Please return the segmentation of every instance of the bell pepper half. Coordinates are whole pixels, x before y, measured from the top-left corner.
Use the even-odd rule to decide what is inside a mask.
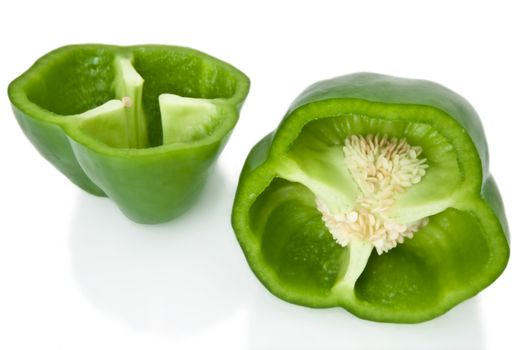
[[[432,319],[479,292],[494,281],[504,270],[509,257],[508,230],[500,194],[488,169],[488,151],[483,129],[476,112],[465,99],[444,87],[428,81],[404,79],[369,73],[359,73],[319,82],[309,87],[295,100],[276,130],[257,143],[249,154],[240,177],[232,214],[232,225],[250,266],[262,283],[275,295],[290,302],[315,308],[342,307],[361,318],[383,322],[414,323]]]
[[[16,118],[25,134],[41,154],[74,183],[94,195],[111,197],[129,218],[140,223],[158,223],[170,220],[188,209],[202,188],[215,161],[225,144],[239,117],[239,113],[249,88],[249,80],[243,73],[226,63],[198,51],[183,47],[152,45],[123,47],[103,45],[73,45],[60,48],[45,55],[9,85],[8,92]]]

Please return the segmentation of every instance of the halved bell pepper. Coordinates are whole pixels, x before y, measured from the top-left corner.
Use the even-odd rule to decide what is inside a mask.
[[[404,79],[369,73],[360,73],[319,82],[309,87],[295,100],[277,129],[259,142],[250,152],[240,177],[232,215],[233,228],[250,266],[262,283],[275,295],[290,302],[317,308],[340,306],[361,318],[383,322],[414,323],[432,319],[474,295],[493,282],[505,268],[509,255],[507,224],[499,192],[488,170],[488,152],[482,126],[475,111],[466,100],[444,87],[428,81]]]
[[[170,220],[188,209],[202,188],[213,164],[226,143],[238,119],[240,110],[249,88],[249,80],[243,73],[226,63],[200,52],[184,47],[152,45],[123,47],[102,45],[74,45],[60,48],[42,57],[28,70],[10,84],[8,91],[15,115],[22,129],[41,154],[74,183],[92,194],[111,197],[129,218],[140,223],[158,223]]]

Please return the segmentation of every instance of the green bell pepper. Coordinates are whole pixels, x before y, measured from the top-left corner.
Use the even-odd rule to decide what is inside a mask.
[[[309,87],[295,100],[277,129],[259,142],[250,152],[241,174],[233,208],[232,225],[250,266],[265,286],[275,295],[290,302],[316,308],[340,306],[361,318],[385,322],[414,323],[432,319],[479,292],[494,281],[505,268],[509,255],[507,224],[499,192],[488,170],[488,152],[482,126],[474,109],[460,96],[444,87],[428,81],[404,79],[368,73],[359,73],[320,82]]]
[[[40,153],[75,184],[94,195],[111,197],[129,218],[140,223],[158,223],[170,220],[188,209],[202,188],[215,161],[225,144],[238,119],[240,110],[249,90],[249,80],[243,73],[226,63],[198,51],[181,47],[153,45],[124,47],[101,45],[74,45],[60,48],[42,57],[28,70],[10,84],[8,91],[15,115],[22,129]]]

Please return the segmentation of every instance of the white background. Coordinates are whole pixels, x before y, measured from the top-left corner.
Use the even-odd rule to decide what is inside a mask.
[[[17,1],[0,2],[0,109],[0,349],[359,349],[527,349],[524,322],[527,315],[525,232],[525,161],[527,114],[527,16],[521,2],[445,1],[284,2],[170,1],[115,2],[109,1]],[[438,319],[418,325],[392,325],[362,321],[340,309],[315,310],[287,304],[268,293],[249,270],[230,226],[230,211],[239,172],[250,146],[276,126],[289,104],[309,83],[358,70],[434,80],[462,94],[475,106],[483,120],[490,149],[491,168],[505,201],[512,237],[512,255],[506,271],[492,286]],[[156,226],[141,226],[128,221],[109,200],[94,197],[76,188],[37,153],[16,124],[5,92],[8,83],[46,52],[66,44],[89,42],[121,44],[160,43],[194,47],[231,63],[251,77],[252,87],[238,124],[198,204],[187,214],[169,223]]]

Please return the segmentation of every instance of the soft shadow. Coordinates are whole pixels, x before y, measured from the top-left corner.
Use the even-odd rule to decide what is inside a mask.
[[[98,308],[137,329],[157,331],[168,335],[194,331],[211,325],[229,316],[243,303],[246,294],[242,292],[252,281],[241,279],[237,276],[247,274],[246,267],[239,262],[243,260],[242,253],[236,241],[230,225],[230,212],[236,184],[227,180],[220,169],[216,169],[211,176],[199,200],[189,212],[167,224],[149,226],[136,224],[127,219],[110,200],[81,193],[71,227],[70,244],[74,271],[81,289],[88,299]]]
[[[358,319],[340,308],[326,309],[311,309],[282,302],[262,289],[261,293],[256,293],[251,312],[248,349],[253,350],[295,349],[310,350],[330,349],[335,350],[346,349],[375,350],[379,349],[402,350],[446,350],[481,350],[485,347],[480,319],[476,299],[471,299],[459,305],[444,315],[431,321],[414,325],[377,323]]]

